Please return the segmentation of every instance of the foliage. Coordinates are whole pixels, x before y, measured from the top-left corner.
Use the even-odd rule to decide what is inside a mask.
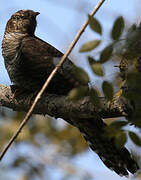
[[[116,48],[119,44],[120,48],[120,52],[118,52],[119,59],[121,60],[119,63],[120,75],[121,79],[122,95],[123,97],[128,99],[132,104],[133,112],[129,114],[126,121],[120,121],[109,125],[106,131],[109,136],[114,136],[116,140],[117,147],[122,147],[126,143],[127,139],[127,134],[133,142],[140,147],[141,143],[140,137],[135,133],[127,130],[126,131],[124,127],[131,123],[139,128],[141,127],[141,120],[140,122],[141,116],[141,93],[140,95],[141,89],[141,49],[141,23],[139,26],[133,25],[129,28],[127,32],[125,30],[125,23],[123,17],[119,16],[114,22],[112,29],[110,33],[111,40],[109,44],[101,51],[97,60],[93,56],[88,56],[88,61],[90,66],[92,70],[95,75],[103,77],[105,75],[104,72],[103,66],[106,62],[111,60],[116,52]],[[104,95],[107,100],[111,100],[114,96],[114,88],[112,83],[104,80],[101,86]],[[89,19],[89,25],[93,32],[99,33],[99,35],[102,35],[103,30],[100,22],[96,19],[88,15]],[[81,50],[85,47],[89,51],[93,50],[96,48],[89,48],[91,45],[91,41],[85,43],[80,50],[80,52],[86,52]],[[97,98],[97,93],[93,94],[93,102],[96,96]],[[93,87],[93,92],[97,92],[97,89]],[[102,44],[102,39],[100,43],[96,47]],[[124,41],[124,42],[120,44],[120,41]],[[124,31],[124,37],[122,36]],[[98,40],[93,40],[94,42]]]
[[[90,51],[94,49],[99,45],[101,41],[99,40],[92,40],[86,43],[80,48],[80,52],[86,52]]]
[[[102,27],[98,20],[94,17],[89,15],[88,14],[90,28],[95,32],[99,33],[101,36],[102,32]]]
[[[118,40],[120,38],[124,28],[124,21],[123,17],[119,17],[115,20],[111,33],[111,38],[114,40]]]

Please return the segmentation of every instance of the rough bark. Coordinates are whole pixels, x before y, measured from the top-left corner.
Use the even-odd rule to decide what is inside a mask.
[[[115,96],[112,101],[108,101],[103,97],[99,97],[100,101],[100,106],[94,106],[91,102],[89,97],[84,97],[83,99],[76,102],[69,101],[67,96],[63,96],[52,94],[44,94],[38,103],[34,110],[34,114],[41,114],[45,115],[47,114],[56,118],[62,118],[67,121],[70,122],[71,117],[76,118],[89,118],[93,117],[97,114],[102,118],[110,118],[130,115],[131,112],[132,114],[132,108],[130,104],[127,100],[122,97],[117,97]],[[14,110],[15,111],[28,111],[28,110],[31,105],[32,101],[29,101],[33,95],[23,95],[23,94],[16,97],[13,96],[13,94],[11,86],[8,86],[0,85],[0,105]]]

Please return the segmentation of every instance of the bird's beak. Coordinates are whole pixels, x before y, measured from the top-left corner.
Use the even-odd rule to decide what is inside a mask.
[[[35,12],[35,17],[40,14],[39,12]]]

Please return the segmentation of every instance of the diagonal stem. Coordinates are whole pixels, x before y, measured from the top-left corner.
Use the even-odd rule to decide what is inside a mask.
[[[8,150],[19,134],[23,128],[27,123],[32,114],[33,111],[35,107],[41,96],[45,90],[56,73],[63,63],[67,57],[71,52],[75,45],[78,41],[80,37],[88,25],[89,24],[89,20],[87,20],[82,26],[76,35],[74,39],[70,45],[68,49],[64,55],[62,57],[58,64],[51,73],[50,75],[47,79],[43,86],[35,98],[34,102],[33,103],[30,108],[25,117],[21,123],[18,129],[12,137],[6,146],[3,150],[0,155],[0,160],[2,160],[2,159]],[[101,7],[105,0],[100,0],[98,4],[95,6],[90,14],[92,16],[94,16],[99,9]]]

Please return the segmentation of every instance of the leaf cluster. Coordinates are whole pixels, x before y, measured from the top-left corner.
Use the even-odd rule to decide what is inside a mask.
[[[119,66],[122,79],[123,83],[121,88],[126,89],[120,94],[131,101],[134,108],[136,108],[132,114],[127,118],[127,121],[121,121],[112,123],[107,129],[108,134],[115,137],[117,146],[121,148],[124,146],[127,140],[127,135],[136,145],[140,146],[141,142],[140,137],[135,133],[124,129],[125,126],[131,123],[135,125],[140,128],[141,126],[141,95],[140,96],[141,88],[141,57],[141,39],[140,41],[141,33],[141,24],[138,28],[136,25],[132,25],[129,29],[127,33],[125,33],[124,45],[121,52],[122,61],[121,61]],[[104,64],[110,60],[114,53],[115,46],[121,39],[125,30],[125,23],[123,17],[119,16],[114,22],[110,34],[111,42],[105,47],[103,49],[100,53],[98,59],[95,59],[95,57],[89,56],[87,58],[91,69],[94,75],[101,77],[105,76],[104,68]],[[99,91],[97,88],[93,87],[89,89],[83,87],[78,89],[73,90],[70,93],[71,99],[77,100],[87,95],[91,97],[92,103],[97,106],[99,105]],[[102,44],[102,38],[100,39],[91,40],[83,44],[79,51],[82,53],[89,52],[93,51]],[[106,80],[104,80],[101,86],[104,95],[107,100],[112,100],[114,96],[114,88],[112,83]],[[92,31],[102,37],[103,31],[101,23],[95,18],[89,15],[88,14],[89,21],[89,25]],[[77,72],[80,79],[85,81],[86,85],[89,81],[89,79],[85,72],[82,73],[85,74],[85,78],[80,74],[81,71]],[[87,81],[84,80],[87,79]]]

